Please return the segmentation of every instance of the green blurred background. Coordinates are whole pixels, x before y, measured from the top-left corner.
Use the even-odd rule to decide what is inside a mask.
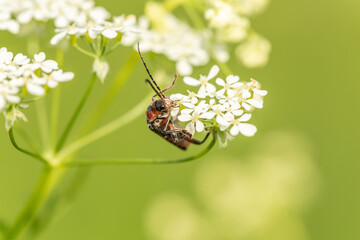
[[[206,165],[206,161],[224,161],[228,158],[241,162],[264,147],[261,143],[274,132],[293,133],[306,141],[304,149],[312,162],[315,173],[306,186],[316,189],[310,204],[299,215],[308,237],[299,239],[360,239],[360,198],[359,185],[360,155],[358,150],[360,129],[358,125],[360,114],[359,102],[360,86],[360,31],[358,27],[360,20],[360,2],[353,0],[273,0],[266,11],[252,20],[252,26],[272,43],[272,52],[268,65],[260,69],[246,69],[235,61],[229,65],[244,81],[254,76],[269,93],[265,98],[264,109],[256,112],[252,120],[259,130],[254,138],[239,137],[230,143],[227,150],[217,148],[204,158],[185,164],[166,166],[110,166],[91,169],[87,180],[70,206],[61,210],[57,217],[41,235],[40,239],[151,239],[146,228],[147,213],[154,200],[160,193],[175,192],[194,202],[198,202],[194,187],[194,179],[200,168]],[[3,127],[0,134],[0,216],[12,222],[29,196],[39,176],[41,165],[13,149]],[[201,147],[193,147],[186,153],[179,151],[147,129],[144,115],[126,127],[92,144],[82,151],[81,155],[91,157],[113,156],[136,157],[164,157],[171,158],[190,155]],[[90,74],[91,60],[72,49],[65,54],[64,70],[76,72],[75,80],[62,86],[60,124],[64,125],[86,86]],[[144,84],[145,72],[139,61],[135,72],[119,94],[104,119],[103,124],[123,113],[143,98],[150,88]],[[83,120],[104,93],[131,52],[130,48],[121,48],[110,56],[111,70],[106,84],[97,83],[80,121]],[[129,1],[110,0],[97,2],[115,15],[126,13],[142,14],[145,1]],[[26,46],[22,38],[1,31],[0,45],[14,52],[26,52]],[[33,135],[40,139],[34,105],[26,113],[31,122],[22,125]],[[48,57],[55,58],[55,52],[44,39],[41,50],[45,51]],[[295,186],[288,191],[309,194],[303,188],[299,189]],[[162,65],[150,61],[149,65],[153,71]],[[195,71],[194,75],[207,72],[208,66]],[[269,232],[269,237],[281,230],[281,225]],[[293,237],[285,238],[280,236],[273,239],[298,239]],[[177,90],[184,90],[183,84],[178,84]],[[284,142],[284,151],[289,148]],[[5,124],[1,117],[0,126]]]

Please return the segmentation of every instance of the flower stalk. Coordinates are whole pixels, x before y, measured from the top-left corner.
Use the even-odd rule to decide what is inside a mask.
[[[10,128],[9,133],[9,137],[12,144],[17,150],[36,159],[45,164],[48,165],[48,161],[42,156],[40,154],[34,153],[24,149],[18,145],[15,139],[13,131],[13,128]]]
[[[56,170],[52,168],[45,167],[33,193],[20,214],[17,218],[15,222],[8,230],[5,235],[4,240],[11,240],[18,239],[22,234],[27,227],[35,217],[39,209],[51,190],[52,189],[51,184],[53,179],[55,175]]]
[[[78,161],[67,162],[59,165],[61,167],[88,167],[92,166],[111,165],[127,165],[150,164],[167,164],[182,163],[192,161],[197,159],[207,154],[215,145],[216,141],[216,137],[213,136],[213,137],[209,145],[204,149],[200,152],[191,156],[183,158],[175,159],[150,159],[152,158],[146,159],[137,158],[131,159],[99,159],[83,160],[79,159]]]
[[[60,138],[60,139],[56,147],[55,152],[58,152],[63,146],[70,132],[74,125],[76,120],[84,106],[84,105],[88,98],[91,92],[95,82],[96,78],[96,73],[93,73],[91,77],[87,88],[82,98],[74,112],[65,129],[63,133]]]

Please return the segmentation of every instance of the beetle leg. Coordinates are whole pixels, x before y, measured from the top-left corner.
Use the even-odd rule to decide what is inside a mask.
[[[186,138],[185,136],[185,140],[189,141],[190,142],[197,145],[201,145],[202,144],[206,141],[210,134],[210,132],[208,132],[204,139],[202,141],[192,138]]]
[[[191,133],[190,133],[184,129],[173,129],[171,130],[165,130],[162,132],[166,135],[170,135],[173,141],[177,143],[182,141],[187,138],[191,138]]]

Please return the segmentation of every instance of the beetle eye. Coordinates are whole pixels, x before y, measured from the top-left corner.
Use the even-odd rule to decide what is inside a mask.
[[[155,107],[157,111],[160,111],[165,109],[165,105],[163,101],[164,100],[157,100],[155,103]]]

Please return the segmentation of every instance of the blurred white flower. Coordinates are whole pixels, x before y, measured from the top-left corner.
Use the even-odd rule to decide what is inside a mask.
[[[58,69],[60,70],[54,71],[49,75],[44,75],[44,78],[48,87],[53,88],[54,88],[59,84],[57,83],[66,82],[72,80],[74,77],[74,73],[70,72],[66,72],[64,73],[62,69]]]
[[[252,148],[245,150],[251,154],[240,153],[231,157],[222,154],[206,160],[199,167],[194,177],[194,186],[195,192],[186,195],[171,193],[166,193],[156,197],[150,205],[145,218],[145,223],[151,239],[164,240],[232,240],[287,239],[306,240],[310,239],[303,217],[309,207],[312,203],[319,187],[319,175],[309,147],[309,140],[298,134],[286,132],[273,132],[258,139]],[[224,131],[224,141],[228,137]]]
[[[201,66],[206,64],[210,59],[209,53],[205,47],[205,40],[202,33],[193,29],[187,24],[178,19],[170,13],[161,10],[162,14],[156,15],[156,18],[149,16],[141,16],[137,30],[140,32],[137,37],[132,39],[134,44],[140,41],[140,47],[143,52],[152,51],[158,54],[164,54],[169,59],[175,62],[176,66],[176,69],[180,75],[191,75],[194,66]],[[150,6],[154,4],[153,2],[149,2]],[[129,43],[127,38],[127,40],[127,46]]]
[[[235,0],[231,2],[233,2],[233,6],[236,12],[237,12],[240,14],[251,16],[252,15],[257,14],[263,11],[267,6],[269,2],[269,0]]]
[[[16,119],[17,118],[25,119],[25,116],[21,113],[20,108],[30,95],[35,96],[42,96],[46,94],[45,87],[53,88],[57,86],[59,82],[63,82],[73,80],[74,74],[70,72],[65,73],[60,68],[58,71],[58,64],[53,60],[46,60],[45,53],[41,52],[39,54],[35,54],[32,62],[27,56],[20,53],[13,57],[14,54],[4,47],[0,49],[0,112],[4,112],[6,119],[6,125],[8,130]]]
[[[205,17],[208,21],[209,19],[210,26],[217,28],[222,28],[230,24],[232,24],[232,22],[236,16],[231,5],[230,4],[223,1],[213,1],[213,7],[206,10],[205,13]]]
[[[11,104],[15,104],[20,102],[20,97],[18,96],[17,95],[19,91],[20,90],[16,87],[12,85],[7,82],[1,82],[0,80],[0,111],[1,113],[4,109],[8,101]]]
[[[235,51],[236,56],[241,60],[246,67],[252,68],[257,67],[261,67],[267,64],[269,57],[269,56],[271,49],[271,45],[269,41],[262,37],[258,35],[252,35],[252,36],[248,38],[246,42],[238,46]]]
[[[19,33],[20,25],[16,20],[11,18],[11,11],[6,7],[4,3],[0,1],[0,30],[6,30],[14,34],[18,34]]]

